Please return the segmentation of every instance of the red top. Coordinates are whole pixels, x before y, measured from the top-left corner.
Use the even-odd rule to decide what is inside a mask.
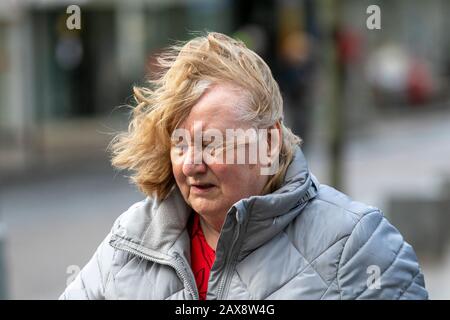
[[[199,300],[206,300],[210,271],[215,259],[215,252],[207,243],[200,225],[200,219],[198,214],[194,213],[193,221],[189,229],[189,232],[191,240],[191,266],[196,282],[199,294]]]

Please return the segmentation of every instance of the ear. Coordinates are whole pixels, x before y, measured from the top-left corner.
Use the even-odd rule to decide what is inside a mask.
[[[281,124],[279,119],[275,124],[268,128],[268,132],[267,139],[268,139],[267,143],[269,147],[270,153],[271,154],[278,154],[281,150],[282,140],[283,138]],[[275,134],[277,136],[272,136]],[[272,149],[275,148],[275,150]]]

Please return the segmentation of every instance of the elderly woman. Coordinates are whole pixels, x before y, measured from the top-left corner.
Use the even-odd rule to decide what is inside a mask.
[[[283,124],[283,104],[279,88],[265,62],[240,42],[218,33],[207,33],[171,50],[160,58],[163,72],[146,88],[135,88],[136,105],[128,131],[117,136],[112,142],[113,166],[133,171],[132,180],[148,198],[133,205],[117,219],[111,231],[100,245],[92,258],[62,294],[61,299],[424,299],[428,297],[420,267],[413,249],[377,208],[355,201],[331,187],[319,183],[309,170],[299,145],[301,140]]]

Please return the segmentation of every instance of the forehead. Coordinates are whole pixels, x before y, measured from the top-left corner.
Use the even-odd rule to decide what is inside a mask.
[[[180,126],[191,130],[195,122],[202,121],[203,125],[203,128],[211,128],[222,129],[242,127],[243,123],[239,120],[242,113],[241,109],[246,104],[244,92],[241,89],[227,85],[215,85],[206,91],[192,108],[187,118],[183,122]]]

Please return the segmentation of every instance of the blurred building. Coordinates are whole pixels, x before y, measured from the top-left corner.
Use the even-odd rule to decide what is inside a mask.
[[[85,119],[119,113],[118,107],[131,102],[131,85],[144,82],[151,65],[152,57],[174,40],[184,40],[190,37],[189,31],[210,29],[229,33],[229,11],[225,1],[95,1],[30,0],[26,1],[1,1],[0,6],[0,129],[1,134],[0,145],[8,154],[2,152],[0,163],[12,163],[25,166],[43,151],[48,143],[45,131],[52,123],[62,123],[71,119]],[[68,30],[66,22],[71,14],[66,12],[67,6],[76,4],[81,8],[81,29]]]

